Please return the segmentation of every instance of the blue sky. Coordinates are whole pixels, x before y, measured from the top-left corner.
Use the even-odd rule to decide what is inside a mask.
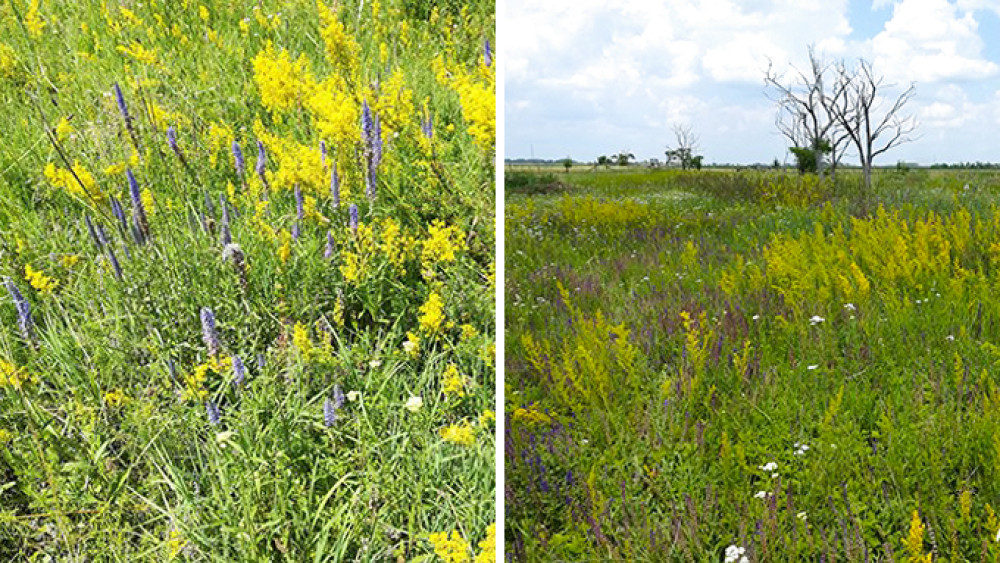
[[[763,76],[770,60],[777,69],[804,68],[809,44],[828,60],[866,58],[885,79],[888,93],[898,92],[913,81],[917,92],[907,108],[919,120],[918,139],[883,154],[875,163],[886,165],[901,160],[913,162],[1000,161],[1000,0],[627,0],[507,0],[504,14],[505,100],[505,156],[594,160],[598,155],[629,151],[640,159],[663,158],[666,147],[673,144],[673,125],[690,126],[707,161],[743,163],[791,160],[787,144],[774,125],[776,106],[764,95]],[[854,162],[857,156],[850,152],[845,161]]]

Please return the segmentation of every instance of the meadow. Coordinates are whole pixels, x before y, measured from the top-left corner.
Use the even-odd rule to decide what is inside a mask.
[[[0,561],[494,561],[494,437],[494,3],[266,0],[250,3],[179,1],[119,2],[18,0],[0,3],[0,476]]]
[[[1000,557],[1000,301],[1000,175],[992,172],[906,170],[877,172],[873,192],[863,191],[857,171],[839,171],[836,181],[773,171],[716,171],[636,170],[623,173],[513,173],[506,181],[505,552],[510,560],[763,562],[768,561],[997,561]]]

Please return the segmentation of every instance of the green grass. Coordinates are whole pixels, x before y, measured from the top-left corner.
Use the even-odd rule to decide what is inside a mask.
[[[0,228],[0,274],[31,304],[32,332],[27,334],[7,290],[0,299],[0,559],[7,561],[366,561],[436,559],[433,533],[457,531],[473,556],[490,561],[494,507],[493,344],[494,203],[491,130],[493,69],[483,63],[483,41],[494,41],[492,3],[339,2],[337,12],[315,2],[287,1],[240,6],[225,2],[184,3],[6,2],[0,5]],[[269,78],[286,80],[285,107],[264,103],[261,71],[252,61],[270,44],[300,64],[297,78],[281,68]],[[364,102],[382,121],[382,156],[373,200],[365,196],[366,145],[360,126]],[[222,350],[214,357],[201,333],[203,308],[214,312]],[[136,175],[149,227],[144,237],[129,193],[125,167]],[[223,250],[224,206],[231,238],[242,254],[242,266]],[[470,440],[449,442],[441,432],[453,425],[468,425]],[[229,146],[235,140],[243,148],[247,172],[238,175]],[[265,183],[254,173],[259,139],[266,146]],[[462,393],[444,393],[444,374],[457,370]],[[342,199],[334,206],[329,182],[336,162]],[[130,118],[121,116],[112,90],[121,85]],[[342,97],[324,107],[313,96],[334,90]],[[166,127],[175,127],[181,159],[167,143]],[[230,363],[238,356],[247,368],[242,385]],[[122,52],[138,45],[154,54],[154,60]],[[331,426],[323,412],[343,394]],[[209,403],[221,410],[218,424],[210,423]],[[352,205],[358,207],[359,227],[349,227]],[[74,162],[85,189],[66,171]],[[112,199],[121,203],[124,222],[115,217]],[[321,163],[319,141],[328,145],[327,162]],[[303,211],[298,212],[294,186],[301,188]],[[434,136],[420,131],[429,114]],[[423,400],[420,408],[404,407],[415,396]],[[86,220],[104,233],[92,238]]]
[[[507,194],[506,229],[506,551],[517,560],[582,560],[721,561],[730,546],[742,547],[750,561],[914,560],[993,561],[997,556],[1000,422],[996,336],[1000,310],[995,302],[998,182],[996,173],[881,172],[873,194],[862,193],[857,175],[843,172],[834,186],[766,172],[647,172],[573,175],[561,194]],[[868,284],[857,281],[852,262]]]

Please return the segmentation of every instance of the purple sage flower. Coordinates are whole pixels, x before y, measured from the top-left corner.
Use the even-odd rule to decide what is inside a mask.
[[[205,403],[208,419],[210,424],[214,426],[219,425],[221,420],[219,408],[215,402],[210,400]]]
[[[327,153],[327,149],[325,141],[321,140],[320,143],[321,160],[321,164],[325,171],[326,165]]]
[[[233,382],[236,387],[240,387],[245,383],[246,371],[244,364],[239,356],[232,356]]]
[[[31,312],[31,305],[23,296],[12,280],[7,279],[4,283],[9,293],[17,311],[19,328],[25,340],[35,344],[35,340],[34,321]]]
[[[99,238],[95,229],[92,221],[89,215],[85,215],[84,220],[90,237],[93,242],[99,251],[103,248],[103,244]]]
[[[245,174],[245,161],[243,153],[237,141],[235,139],[232,144],[232,152],[234,156],[235,167],[238,175],[242,178]]]
[[[373,115],[367,100],[363,100],[361,120],[362,134],[362,140],[366,147],[367,148],[371,148],[375,127]]]
[[[488,38],[485,40],[484,57],[484,62],[486,67],[490,67],[492,65],[493,59],[490,42]]]
[[[352,203],[349,208],[349,225],[354,235],[356,236],[359,224],[358,209],[357,205]]]
[[[262,180],[264,179],[266,162],[266,154],[264,146],[261,141],[257,140],[258,154],[255,169],[256,174],[262,178]]]
[[[168,144],[175,154],[180,155],[180,149],[177,142],[176,129],[174,126],[169,126],[166,131],[166,135],[168,142]]]
[[[332,234],[329,230],[327,233],[327,240],[324,252],[324,259],[328,260],[332,257],[335,250],[335,242]]]
[[[333,390],[333,403],[334,407],[338,409],[344,406],[345,400],[345,396],[339,384],[335,384]]]
[[[340,183],[337,168],[336,161],[333,161],[330,183],[330,190],[332,202],[332,206],[335,210],[340,206]]]
[[[203,307],[200,314],[202,326],[202,333],[204,342],[208,350],[210,356],[215,356],[219,353],[221,346],[217,330],[215,316],[211,308]]]
[[[425,137],[430,141],[433,137],[433,119],[430,113],[428,112],[425,118],[421,120],[421,130]]]
[[[144,205],[142,201],[140,189],[136,179],[131,169],[127,169],[126,173],[129,185],[129,192],[133,209],[133,214],[135,222],[144,238],[149,235],[149,228]]]
[[[334,402],[328,397],[324,400],[323,410],[325,427],[329,428],[335,425],[337,418],[336,412],[337,408]]]
[[[120,229],[123,234],[129,230],[128,222],[120,202],[116,197],[112,196],[110,199],[112,213],[118,220]]]
[[[130,120],[131,118],[129,114],[123,94],[121,89],[118,83],[115,83],[113,87],[117,105],[120,113],[125,120]]]
[[[299,221],[304,220],[304,200],[302,192],[299,184],[295,184],[294,189],[294,195],[296,206],[296,216]]]
[[[293,224],[291,231],[291,235],[293,240],[297,241],[300,237],[301,232],[300,231],[300,226],[298,222],[297,222]]]

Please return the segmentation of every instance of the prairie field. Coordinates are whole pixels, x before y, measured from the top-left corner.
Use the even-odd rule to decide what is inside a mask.
[[[511,561],[772,561],[997,561],[1000,555],[1000,307],[1000,175],[992,171],[877,171],[871,192],[863,190],[857,171],[839,171],[835,180],[770,171],[635,171],[624,173],[512,173],[506,178],[505,551]]]
[[[492,2],[337,1],[267,0],[249,3],[180,1],[118,2],[17,0],[0,4],[0,454],[0,561],[494,561],[494,434],[494,7]]]

